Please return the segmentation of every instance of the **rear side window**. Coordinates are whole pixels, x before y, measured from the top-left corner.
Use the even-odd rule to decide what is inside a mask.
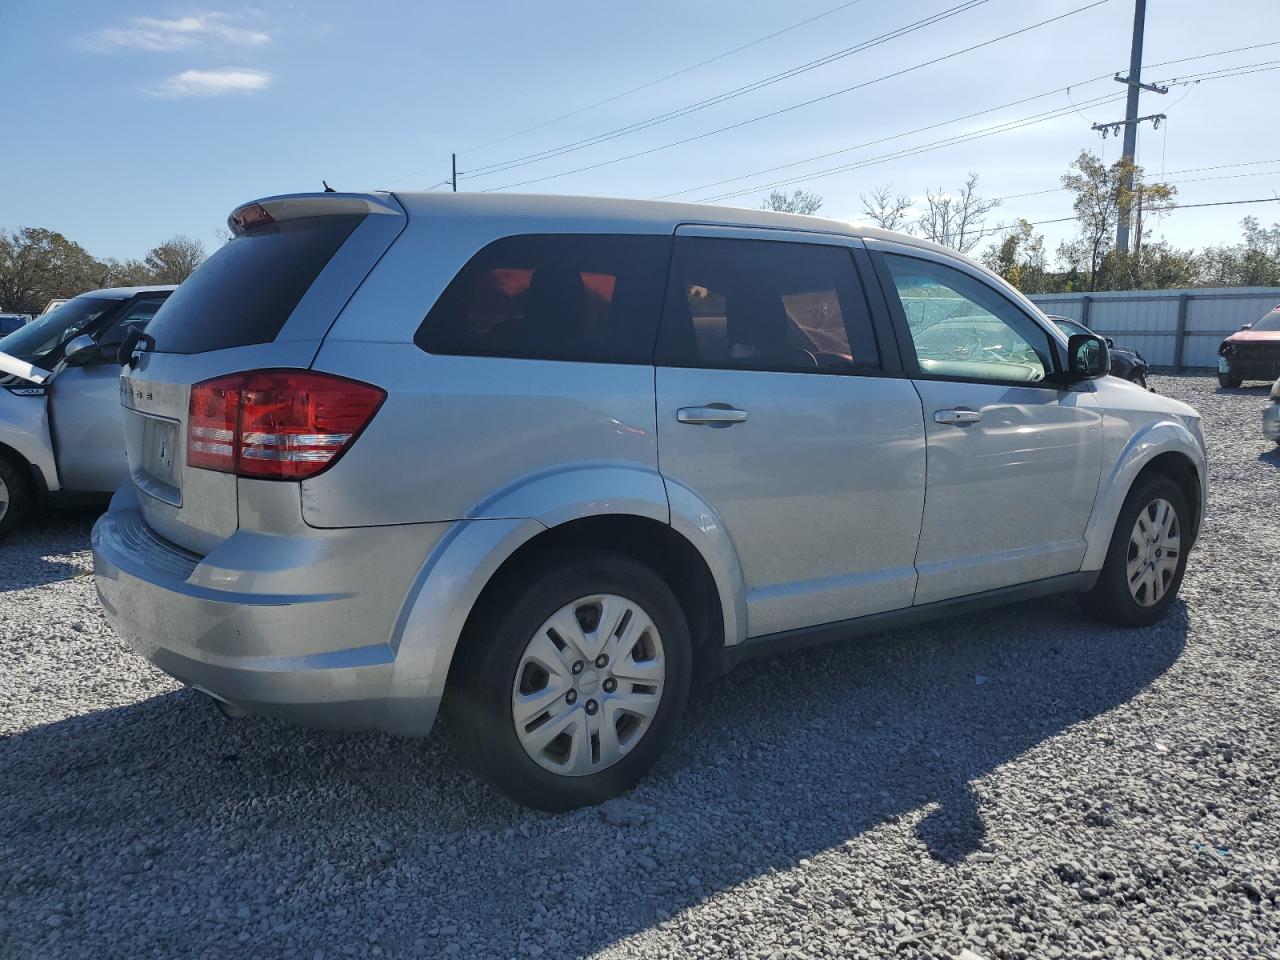
[[[154,297],[136,300],[116,318],[112,320],[110,327],[97,338],[101,346],[117,345],[122,342],[130,327],[145,328],[167,298],[168,294],[160,294]]]
[[[155,339],[157,353],[196,353],[273,341],[292,312],[329,261],[364,218],[364,213],[296,219],[255,227],[229,241],[204,262],[168,299],[146,331]]]
[[[841,246],[762,240],[686,237],[677,239],[658,353],[659,363],[681,366],[740,368],[816,373],[873,371],[882,369],[866,301],[850,250]]]
[[[492,243],[474,256],[453,280],[426,317],[414,340],[423,349],[431,353],[606,362],[648,362],[653,351],[669,259],[670,238],[655,236],[592,235],[529,235],[509,237]]]

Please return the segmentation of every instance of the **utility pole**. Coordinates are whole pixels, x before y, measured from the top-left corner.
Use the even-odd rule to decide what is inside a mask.
[[[451,181],[452,191],[456,193],[457,191],[457,178],[456,153],[451,153]]]
[[[1132,166],[1136,153],[1138,123],[1151,119],[1155,128],[1165,118],[1165,114],[1154,114],[1142,117],[1138,115],[1140,94],[1142,90],[1163,94],[1168,93],[1168,88],[1141,82],[1142,53],[1145,22],[1146,0],[1136,0],[1132,35],[1129,73],[1127,77],[1116,75],[1115,80],[1128,86],[1125,121],[1092,125],[1093,130],[1102,130],[1104,137],[1108,131],[1117,132],[1123,126],[1123,157]],[[1117,228],[1116,249],[1128,254],[1130,242],[1130,206],[1126,203],[1121,205]],[[1126,174],[1123,186],[1126,196],[1131,196],[1133,191],[1133,176],[1131,168]]]

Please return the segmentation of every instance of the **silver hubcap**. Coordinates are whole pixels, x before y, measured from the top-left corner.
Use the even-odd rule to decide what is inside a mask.
[[[613,765],[638,744],[650,726],[660,703],[665,676],[665,663],[661,638],[650,618],[639,605],[623,597],[609,594],[586,596],[567,604],[551,616],[530,640],[517,668],[512,695],[512,718],[517,736],[526,753],[543,768],[562,775],[581,776],[597,773]]]
[[[1129,589],[1136,602],[1142,606],[1153,606],[1165,595],[1175,575],[1180,557],[1180,533],[1176,511],[1170,503],[1163,499],[1156,499],[1148,504],[1138,515],[1131,535],[1127,556],[1127,576]]]

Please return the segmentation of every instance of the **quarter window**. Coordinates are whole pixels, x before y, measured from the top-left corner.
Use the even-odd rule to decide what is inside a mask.
[[[817,373],[880,370],[880,361],[866,303],[850,251],[843,246],[724,238],[686,237],[678,238],[663,319],[658,362],[681,366],[744,368]]]
[[[892,278],[923,375],[1020,383],[1042,382],[1052,368],[1048,334],[1035,321],[990,287],[962,271],[935,262],[889,253],[883,256]]]
[[[415,339],[419,346],[432,353],[611,362],[648,362],[652,355],[669,257],[670,238],[653,236],[583,235],[545,235],[507,237],[484,248],[462,269],[429,312]]]

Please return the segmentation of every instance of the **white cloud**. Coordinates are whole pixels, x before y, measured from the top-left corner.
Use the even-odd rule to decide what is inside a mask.
[[[204,70],[190,69],[169,77],[150,93],[156,96],[172,98],[216,96],[228,94],[247,94],[265,89],[271,81],[271,75],[261,71],[246,69],[232,69]]]
[[[244,24],[244,17],[215,11],[209,11],[176,18],[137,17],[120,26],[103,29],[80,38],[81,46],[104,53],[127,48],[156,52],[171,52],[213,47],[256,48],[268,44],[272,38],[268,32]]]

